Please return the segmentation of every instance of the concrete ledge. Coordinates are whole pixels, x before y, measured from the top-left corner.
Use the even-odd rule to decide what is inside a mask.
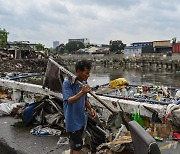
[[[0,153],[3,154],[14,154],[23,153],[21,152],[15,151],[17,150],[11,147],[11,146],[7,144],[5,140],[2,138],[0,138]]]
[[[14,126],[14,124],[18,122],[18,120],[8,116],[2,116],[4,117],[0,117],[0,154],[61,154],[63,151],[68,149],[69,147],[70,146],[65,146],[58,148],[57,145],[59,138],[58,136],[46,136],[38,137],[34,135],[30,134],[30,127]]]

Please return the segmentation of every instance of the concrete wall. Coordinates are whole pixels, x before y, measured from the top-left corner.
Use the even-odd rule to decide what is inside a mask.
[[[128,55],[118,54],[106,54],[108,55],[99,54],[93,55],[95,54],[89,55],[90,54],[82,55],[71,54],[69,55],[61,55],[60,57],[63,59],[71,60],[88,59],[92,60],[94,59],[99,60],[97,59],[101,60],[100,59],[104,60],[106,59],[110,60],[110,61],[115,59],[122,60],[123,58],[127,58],[127,56]],[[148,54],[144,54],[137,57],[139,58],[137,59],[142,58],[148,58],[158,60],[158,59],[161,60],[161,59],[166,60],[164,59],[169,60],[180,60],[180,53],[173,53],[172,56],[167,56],[162,53],[156,54],[150,53],[146,53]],[[133,56],[128,56],[128,58],[132,58],[132,59],[138,58],[131,55]]]
[[[171,57],[172,60],[179,60],[180,62],[180,53],[173,53]]]

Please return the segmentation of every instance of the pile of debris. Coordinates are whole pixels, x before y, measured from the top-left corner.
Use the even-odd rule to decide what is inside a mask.
[[[140,137],[143,142],[146,150],[150,149],[149,145],[152,143],[156,143],[154,139],[160,140],[172,137],[173,130],[167,122],[163,123],[159,121],[152,121],[155,119],[147,119],[145,124],[144,124],[143,128],[138,124],[138,119],[133,119],[137,121],[137,122],[133,121],[129,122],[130,115],[126,115],[123,111],[110,115],[107,120],[103,119],[101,116],[100,110],[97,110],[99,116],[95,119],[92,119],[89,115],[87,126],[84,135],[84,146],[83,150],[101,153],[116,153],[125,152],[130,154],[140,149],[136,145]],[[13,106],[6,106],[10,110],[5,113],[11,115],[17,118],[20,118],[25,126],[31,126],[35,127],[30,130],[33,135],[40,136],[47,136],[52,135],[61,136],[57,144],[59,147],[65,144],[69,144],[69,143],[65,129],[64,119],[62,107],[62,100],[55,97],[46,96],[33,103],[29,104],[20,103]],[[7,98],[6,93],[1,91],[1,98]],[[2,112],[2,106],[6,107],[5,106],[5,103],[0,103],[0,109]],[[159,150],[157,143],[153,149]],[[153,120],[150,122],[148,124],[148,120]],[[170,115],[168,118],[172,118]]]
[[[45,97],[38,101],[30,104],[16,103],[11,104],[13,105],[2,103],[0,105],[0,110],[2,114],[2,112],[20,119],[22,119],[24,126],[35,126],[30,131],[31,134],[38,136],[47,136],[51,135],[55,136],[62,136],[62,135],[67,137],[65,129],[64,119],[62,107],[62,100],[54,97],[45,96]],[[85,146],[89,148],[92,151],[99,151],[100,153],[104,153],[104,151],[120,152],[124,150],[132,150],[132,142],[130,134],[127,130],[125,126],[120,123],[120,128],[118,124],[118,129],[113,128],[113,122],[112,121],[107,123],[103,120],[101,118],[93,119],[89,116],[88,119],[87,127],[84,134],[84,140]],[[59,146],[60,143],[65,144],[60,141],[66,139],[61,137],[57,144]],[[1,98],[8,96],[1,93]],[[108,127],[109,123],[111,123],[112,127]],[[9,110],[5,110],[6,107]]]
[[[3,73],[8,72],[21,72],[25,70],[27,71],[25,72],[33,72],[31,73],[38,72],[45,72],[47,63],[47,59],[25,59],[21,60],[14,60],[4,61],[0,61],[0,66],[1,64],[0,71],[1,72]]]

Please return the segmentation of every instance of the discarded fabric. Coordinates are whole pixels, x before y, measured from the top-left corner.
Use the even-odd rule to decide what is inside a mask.
[[[14,108],[18,106],[19,105],[23,106],[22,105],[22,103],[1,103],[0,106],[0,114],[4,114],[9,115],[13,109]]]
[[[61,135],[61,131],[57,129],[53,129],[48,127],[43,128],[42,126],[38,126],[30,130],[30,133],[37,136],[57,136]]]

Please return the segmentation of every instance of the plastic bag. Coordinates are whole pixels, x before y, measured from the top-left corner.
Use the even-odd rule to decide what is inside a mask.
[[[140,115],[139,112],[137,112],[133,114],[131,118],[131,120],[134,120],[138,123],[143,127],[144,127],[144,123],[143,119]]]

